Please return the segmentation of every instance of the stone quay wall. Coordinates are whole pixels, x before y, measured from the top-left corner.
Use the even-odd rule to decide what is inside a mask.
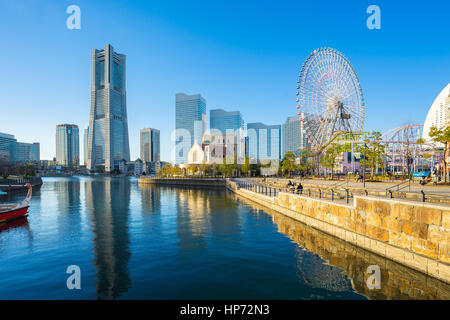
[[[200,179],[178,178],[154,178],[142,176],[138,181],[139,184],[147,184],[170,185],[175,186],[198,187],[221,187],[221,188],[225,187],[225,179]]]
[[[238,188],[234,182],[227,180],[227,188],[240,195],[301,222],[358,246],[450,284],[450,207],[431,203],[421,203],[404,200],[381,198],[370,196],[355,196],[352,205],[327,200],[310,198],[305,196],[282,192],[276,197],[261,195],[251,191]]]

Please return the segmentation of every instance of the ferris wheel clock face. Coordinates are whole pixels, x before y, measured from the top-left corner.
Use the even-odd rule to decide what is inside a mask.
[[[332,48],[325,47],[313,51],[305,62],[299,74],[297,90],[297,108],[301,126],[306,132],[305,137],[311,148],[316,149],[327,144],[338,132],[362,132],[364,121],[364,98],[358,77],[351,64],[342,53]]]

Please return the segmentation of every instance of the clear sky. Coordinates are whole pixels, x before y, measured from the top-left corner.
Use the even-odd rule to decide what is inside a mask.
[[[74,123],[80,126],[80,148],[83,153],[83,131],[88,125],[90,105],[91,65],[91,48],[103,49],[110,42],[117,52],[127,55],[127,101],[131,159],[139,157],[139,130],[147,126],[161,130],[161,160],[170,160],[170,135],[175,125],[175,94],[180,91],[189,94],[200,93],[207,101],[208,124],[210,109],[240,110],[246,122],[263,122],[267,124],[280,124],[296,112],[296,80],[303,62],[315,48],[326,46],[333,47],[345,54],[352,63],[360,79],[366,102],[365,129],[384,132],[394,127],[410,123],[423,123],[427,112],[434,99],[450,80],[450,1],[364,1],[281,1],[239,1],[197,0],[186,1],[36,0],[0,0],[0,132],[14,134],[19,141],[41,143],[41,160],[55,157],[55,132],[57,123]],[[73,3],[81,7],[81,30],[66,29],[66,8]],[[381,30],[370,30],[366,27],[367,7],[376,3],[381,9]]]

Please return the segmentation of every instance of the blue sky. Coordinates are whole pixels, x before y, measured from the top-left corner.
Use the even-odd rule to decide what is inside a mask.
[[[304,61],[315,48],[329,46],[343,52],[352,63],[360,79],[366,102],[365,129],[384,132],[394,127],[410,123],[422,123],[434,99],[450,80],[449,1],[443,1],[304,1],[128,1],[0,0],[1,71],[0,76],[0,132],[13,133],[20,141],[41,143],[41,159],[51,159],[55,154],[55,126],[60,123],[74,123],[80,126],[80,149],[83,141],[82,133],[89,121],[91,73],[90,51],[94,48],[101,49],[110,42],[119,53],[127,54],[127,100],[131,158],[136,159],[139,154],[139,129],[146,127],[161,129],[162,160],[170,159],[170,136],[175,124],[175,92],[201,93],[207,101],[208,124],[210,109],[240,110],[246,122],[263,122],[267,124],[280,124],[296,112],[295,94],[297,76]],[[366,7],[376,3],[381,9],[381,30],[369,30],[366,26]],[[81,30],[66,29],[66,7],[76,3],[81,9]]]

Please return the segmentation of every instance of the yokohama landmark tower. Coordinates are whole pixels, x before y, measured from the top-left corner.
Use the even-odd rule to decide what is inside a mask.
[[[87,165],[88,169],[93,170],[102,165],[107,173],[114,170],[122,159],[130,161],[128,130],[127,119],[126,96],[126,55],[116,53],[111,45],[106,45],[105,50],[92,50],[92,72],[91,105],[88,136],[87,155]]]

